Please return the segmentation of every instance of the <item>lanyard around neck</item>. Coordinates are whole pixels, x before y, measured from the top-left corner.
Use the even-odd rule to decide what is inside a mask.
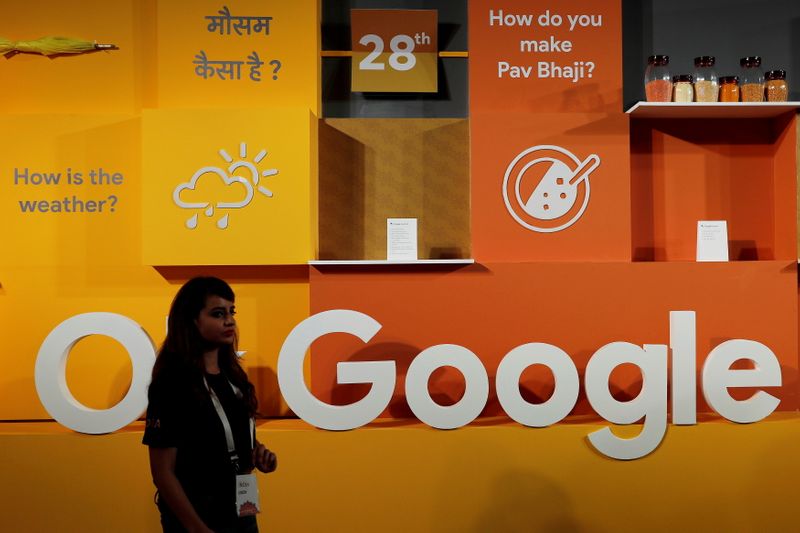
[[[209,393],[213,405],[222,424],[226,439],[227,446],[227,450],[233,463],[237,465],[239,458],[236,449],[232,430],[227,416],[221,404],[217,395],[208,383],[205,376],[203,376],[204,384]],[[254,446],[254,419],[250,416],[249,423],[250,442],[251,450]],[[233,383],[228,380],[229,384],[237,398],[242,398],[242,393]]]

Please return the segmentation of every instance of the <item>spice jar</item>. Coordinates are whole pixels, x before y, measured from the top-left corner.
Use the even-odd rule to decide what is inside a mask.
[[[739,102],[740,95],[739,80],[738,76],[727,76],[719,78],[720,87],[719,102]]]
[[[717,102],[718,99],[719,87],[717,75],[714,69],[715,60],[715,56],[702,56],[694,58],[694,64],[695,68],[694,75],[694,84],[695,98],[697,102]]]
[[[741,98],[742,102],[759,102],[763,101],[764,87],[764,77],[761,68],[761,58],[758,56],[753,56],[740,59],[740,64],[742,68],[740,90],[741,88]]]
[[[693,102],[694,92],[692,83],[693,79],[692,75],[682,74],[684,75],[678,75],[673,77],[673,102],[688,103]]]
[[[645,84],[646,100],[649,102],[670,102],[672,94],[672,84],[669,69],[669,56],[663,55],[656,55],[648,57],[648,64],[645,73]]]
[[[766,73],[766,99],[770,102],[783,102],[787,101],[788,91],[788,86],[786,80],[786,71],[782,70],[771,70]]]

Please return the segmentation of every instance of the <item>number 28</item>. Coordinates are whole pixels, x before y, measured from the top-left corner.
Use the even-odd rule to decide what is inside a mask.
[[[412,69],[416,63],[416,58],[413,53],[415,45],[414,41],[410,36],[401,34],[393,37],[390,42],[390,48],[393,53],[389,57],[389,64],[392,69],[399,71],[406,71]],[[375,47],[359,64],[359,70],[385,70],[385,63],[374,62],[384,50],[384,42],[382,38],[375,34],[366,34],[358,42],[363,45],[374,45]]]

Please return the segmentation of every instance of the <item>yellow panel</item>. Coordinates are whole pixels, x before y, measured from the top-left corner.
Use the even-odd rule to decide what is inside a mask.
[[[459,119],[326,119],[320,123],[319,230],[320,259],[386,259],[386,219],[396,217],[418,218],[418,254],[420,259],[459,258],[470,257],[468,121]]]
[[[263,512],[258,522],[262,531],[437,532],[588,531],[592,532],[749,531],[796,531],[796,487],[800,469],[795,450],[800,433],[800,417],[783,415],[746,427],[719,421],[684,427],[671,427],[660,449],[644,459],[628,462],[610,460],[592,452],[583,438],[599,424],[568,423],[537,430],[495,421],[452,431],[439,431],[416,424],[398,426],[398,421],[388,421],[365,429],[341,433],[310,429],[301,422],[273,421],[259,424],[257,436],[278,454],[279,470],[270,476],[258,475]],[[7,424],[0,427],[0,476],[4,481],[0,494],[5,531],[157,532],[159,528],[140,422],[116,434],[96,437],[75,434],[49,424]]]
[[[215,0],[194,0],[190,2],[172,0],[158,3],[158,107],[166,108],[288,107],[305,107],[318,114],[320,104],[319,77],[319,43],[318,2],[314,0],[277,1],[241,0],[222,2]],[[241,61],[238,79],[220,79],[215,70],[213,76],[205,77],[197,75],[195,58],[202,51],[208,61]],[[264,27],[256,34],[256,21],[239,22],[241,16],[271,17],[268,30]],[[205,18],[218,16],[224,5],[234,20],[223,19],[223,24],[209,31],[212,20]],[[255,71],[262,74],[252,78],[248,57],[255,52],[263,64]]]
[[[0,224],[5,228],[17,228],[12,232],[6,232],[3,238],[4,253],[0,254],[0,266],[90,265],[94,267],[139,263],[138,239],[140,214],[140,190],[137,184],[140,176],[139,150],[140,120],[130,115],[88,115],[8,115],[0,118],[0,212]],[[23,210],[33,201],[37,202],[35,211]],[[40,211],[38,201],[47,203],[47,212]],[[109,182],[115,174],[119,174],[116,184]],[[93,202],[94,210],[90,212],[88,202]],[[53,212],[57,204],[62,211]],[[95,172],[95,184],[90,176]]]
[[[283,341],[294,326],[309,315],[308,281],[305,272],[264,269],[251,273],[212,268],[160,273],[152,268],[140,266],[115,267],[89,264],[81,267],[37,268],[0,268],[0,323],[4,324],[1,334],[5,353],[0,381],[0,420],[39,419],[51,418],[40,404],[35,388],[33,371],[36,355],[43,340],[54,327],[71,316],[84,312],[105,311],[125,315],[138,322],[158,345],[163,341],[169,306],[181,283],[193,275],[217,275],[229,281],[236,294],[241,343],[240,349],[246,351],[243,363],[260,399],[260,412],[267,416],[285,416],[290,412],[277,393],[277,356]],[[115,403],[130,385],[130,363],[113,347],[114,341],[103,339],[78,347],[68,366],[68,385],[77,398],[99,408]],[[111,344],[111,351],[104,350]]]
[[[211,265],[304,264],[315,255],[316,229],[313,211],[316,186],[316,120],[306,109],[289,110],[232,110],[218,111],[160,110],[146,111],[143,120],[144,169],[143,174],[143,258],[147,265]],[[174,200],[177,191],[181,203],[180,207]]]

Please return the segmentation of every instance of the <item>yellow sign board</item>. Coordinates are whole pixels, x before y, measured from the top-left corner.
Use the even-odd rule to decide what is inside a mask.
[[[290,110],[161,110],[145,111],[143,120],[143,260],[148,265],[228,265],[303,264],[315,257],[316,236],[316,119],[307,109]]]

